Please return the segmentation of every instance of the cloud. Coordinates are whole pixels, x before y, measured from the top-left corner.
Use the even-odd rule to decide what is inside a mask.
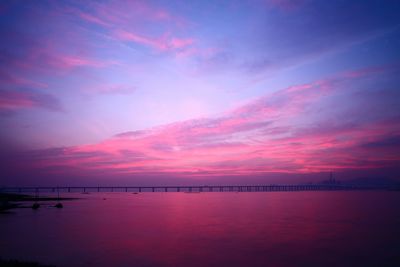
[[[123,27],[129,25],[136,25],[145,22],[156,23],[166,23],[171,22],[175,24],[180,25],[184,23],[184,19],[178,16],[174,15],[166,9],[146,1],[133,1],[119,0],[119,1],[96,3],[91,3],[88,5],[82,5],[79,9],[70,7],[67,8],[67,13],[71,13],[90,23],[94,23],[104,27]],[[127,9],[131,12],[126,12]]]
[[[385,137],[382,139],[375,140],[364,144],[361,145],[366,148],[381,149],[390,149],[399,150],[400,148],[400,136],[396,135],[392,136],[389,136]]]
[[[14,111],[22,109],[38,108],[42,108],[47,109],[53,111],[63,111],[62,107],[59,101],[54,96],[47,94],[38,92],[31,90],[18,91],[12,90],[0,90],[0,110],[4,113],[11,114],[6,111]]]
[[[41,83],[33,81],[30,77],[42,77],[45,75],[61,75],[69,73],[73,70],[81,68],[94,69],[104,68],[110,66],[115,65],[117,61],[105,59],[97,59],[92,56],[90,52],[77,52],[65,51],[71,49],[66,49],[59,40],[53,40],[48,36],[40,40],[32,37],[27,34],[21,34],[13,32],[7,36],[7,41],[2,46],[4,52],[0,57],[0,82],[10,84],[33,87],[46,87]],[[4,31],[1,27],[0,31]]]
[[[3,86],[7,86],[11,85],[22,86],[37,88],[46,88],[47,86],[46,84],[30,80],[22,77],[18,77],[14,75],[12,75],[6,71],[0,69],[0,84]]]
[[[98,17],[89,13],[80,11],[81,10],[74,10],[72,11],[82,19],[90,23],[93,23],[98,24],[102,26],[110,26],[110,23],[105,21]]]
[[[183,50],[191,46],[195,41],[191,38],[182,38],[163,36],[157,38],[153,38],[122,30],[117,30],[114,36],[122,41],[128,41],[140,44],[151,48],[160,51],[168,51]]]
[[[341,74],[334,77],[306,84],[289,87],[267,95],[217,117],[183,121],[139,131],[125,132],[99,143],[53,150],[37,151],[29,156],[37,167],[46,169],[55,166],[63,166],[60,171],[67,167],[86,173],[96,172],[103,170],[108,173],[123,174],[166,174],[178,176],[208,177],[229,175],[234,176],[248,176],[272,173],[315,173],[333,170],[342,171],[398,167],[400,157],[397,151],[398,136],[393,134],[400,131],[400,112],[397,108],[381,114],[375,114],[373,109],[369,110],[362,101],[358,103],[347,97],[359,92],[380,92],[380,96],[372,99],[365,95],[370,106],[386,106],[389,99],[394,97],[391,92],[377,86],[384,81],[390,84],[398,84],[399,68],[387,67],[373,73],[362,70],[359,75]],[[359,109],[363,108],[361,113],[353,113],[354,108]],[[373,79],[374,83],[364,83]],[[57,172],[55,167],[51,173]],[[400,97],[397,91],[396,99]],[[360,93],[359,98],[365,97]]]
[[[69,6],[59,10],[59,12],[68,14],[74,17],[78,17],[85,22],[96,25],[102,28],[108,36],[122,42],[132,42],[159,52],[166,52],[181,53],[194,44],[195,39],[187,37],[182,37],[181,29],[186,25],[186,21],[181,17],[173,14],[168,10],[158,5],[155,5],[145,1],[126,1],[122,0],[118,1],[105,3],[92,3],[88,5],[82,5],[78,8]]]
[[[120,84],[97,84],[99,85],[94,85],[87,87],[84,90],[90,93],[110,94],[123,94],[121,95],[131,94],[135,92],[136,90],[136,86]]]

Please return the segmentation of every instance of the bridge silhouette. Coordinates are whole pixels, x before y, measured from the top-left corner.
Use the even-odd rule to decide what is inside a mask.
[[[38,193],[45,192],[49,193],[53,192],[78,193],[101,192],[130,192],[134,193],[147,192],[186,192],[190,193],[205,192],[278,192],[301,191],[328,191],[351,190],[390,190],[393,188],[385,186],[377,187],[356,185],[336,184],[272,184],[268,185],[189,185],[167,186],[60,186],[19,187],[4,187],[0,188],[0,193]]]

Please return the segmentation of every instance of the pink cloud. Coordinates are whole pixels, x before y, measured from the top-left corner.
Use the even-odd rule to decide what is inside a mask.
[[[190,46],[194,44],[194,40],[190,38],[180,38],[164,36],[157,38],[146,37],[135,33],[122,30],[117,30],[115,33],[115,37],[122,41],[128,41],[151,47],[152,48],[159,51],[166,51],[183,50]]]
[[[12,75],[7,72],[9,71],[4,71],[0,70],[0,84],[4,86],[14,85],[19,86],[24,86],[38,88],[47,88],[47,84],[46,84],[28,79],[23,77],[16,76],[15,74]]]
[[[76,68],[102,68],[118,64],[116,61],[110,60],[100,60],[95,58],[88,53],[79,53],[66,52],[61,49],[55,49],[52,45],[40,44],[27,47],[24,52],[23,56],[5,56],[3,59],[5,63],[0,70],[0,82],[10,84],[31,87],[38,87],[42,88],[47,87],[47,85],[33,80],[29,78],[25,77],[27,73],[31,76],[35,76],[39,73],[64,73]]]
[[[354,77],[346,74],[313,83],[290,87],[262,97],[246,105],[233,110],[220,117],[183,121],[140,131],[122,133],[100,143],[67,148],[55,155],[42,158],[37,162],[41,166],[67,166],[89,172],[101,169],[110,172],[128,174],[158,173],[189,176],[254,175],[269,173],[310,173],[337,170],[367,169],[389,167],[400,162],[400,157],[396,151],[400,146],[400,137],[394,133],[400,132],[400,114],[391,120],[386,117],[378,118],[373,114],[363,110],[363,117],[351,117],[346,109],[338,109],[334,112],[325,104],[343,94],[350,95],[366,78],[371,79],[368,71],[368,75]],[[344,107],[355,105],[353,101],[339,103]],[[382,73],[376,73],[376,79],[382,77]],[[386,101],[378,100],[383,106]]]
[[[0,94],[0,109],[9,109],[33,107],[35,103],[28,94],[23,93],[19,92],[9,91],[1,91]]]
[[[136,87],[132,85],[114,84],[105,84],[100,84],[94,85],[87,87],[86,86],[83,90],[89,93],[112,94],[130,94],[135,92],[136,91]]]
[[[102,26],[110,26],[110,24],[102,19],[96,16],[89,13],[84,12],[77,10],[73,11],[82,19],[88,22],[98,24]]]
[[[85,67],[90,68],[101,68],[116,64],[114,61],[110,61],[98,60],[91,58],[87,56],[75,55],[71,55],[55,52],[48,50],[44,50],[41,49],[37,50],[32,50],[30,56],[23,60],[18,59],[14,59],[12,64],[16,67],[16,71],[25,70],[37,72],[41,72],[62,73],[69,71],[76,68],[81,68]]]
[[[164,8],[158,6],[144,1],[115,1],[117,2],[99,3],[91,3],[87,9],[67,8],[60,10],[59,12],[74,16],[88,23],[95,24],[102,27],[106,32],[105,34],[124,42],[128,41],[152,48],[157,51],[181,53],[195,43],[194,38],[182,37],[182,30],[187,23],[182,17],[173,14]],[[156,25],[158,31],[153,31]],[[131,10],[127,14],[126,10]]]
[[[174,49],[181,49],[191,45],[195,42],[194,41],[192,38],[182,39],[176,38],[172,38],[171,40],[170,38],[169,44],[168,46]]]
[[[158,6],[146,1],[112,1],[114,2],[102,3],[92,3],[90,7],[90,13],[82,10],[72,9],[69,10],[70,13],[77,14],[82,19],[88,22],[97,24],[106,27],[125,27],[128,25],[136,24],[141,24],[144,22],[154,22],[161,23],[172,22],[177,25],[181,25],[185,24],[185,20],[182,18],[173,14],[164,8]],[[126,10],[131,10],[127,14]]]
[[[58,100],[52,96],[47,94],[42,93],[33,91],[18,91],[4,90],[0,90],[0,111],[13,111],[17,110],[37,107],[49,109],[54,111],[58,111],[62,110],[61,106]]]
[[[166,43],[161,40],[149,38],[130,32],[125,31],[121,30],[118,30],[115,34],[115,36],[119,39],[123,41],[130,41],[144,45],[150,46],[157,49],[162,50],[166,49]]]
[[[105,66],[109,64],[108,62],[99,61],[83,57],[78,56],[74,56],[62,55],[63,56],[58,56],[54,57],[54,59],[49,61],[49,64],[52,65],[62,68],[68,69],[69,68],[85,66],[94,67],[101,67]]]

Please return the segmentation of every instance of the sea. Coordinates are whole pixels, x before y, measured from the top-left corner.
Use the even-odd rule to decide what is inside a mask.
[[[58,209],[53,207],[55,202],[46,202],[37,210],[26,208],[16,209],[9,213],[0,214],[0,258],[34,262],[62,267],[100,266],[115,267],[185,267],[189,266],[246,267],[340,266],[400,266],[400,192],[382,191],[309,191],[305,192],[214,192],[193,193],[173,192],[150,192],[136,194],[123,192],[82,194],[65,192],[61,197],[76,197],[76,200],[62,201],[64,208]]]

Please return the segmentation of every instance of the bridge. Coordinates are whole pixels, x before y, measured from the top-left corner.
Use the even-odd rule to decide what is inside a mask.
[[[34,187],[4,187],[0,188],[0,193],[50,193],[54,192],[77,193],[102,192],[130,192],[134,193],[147,192],[186,192],[190,193],[209,192],[275,192],[298,191],[327,191],[350,190],[389,190],[394,189],[389,187],[377,187],[337,184],[293,184],[289,185],[285,184],[272,184],[268,185],[201,185],[179,186],[82,186]]]

